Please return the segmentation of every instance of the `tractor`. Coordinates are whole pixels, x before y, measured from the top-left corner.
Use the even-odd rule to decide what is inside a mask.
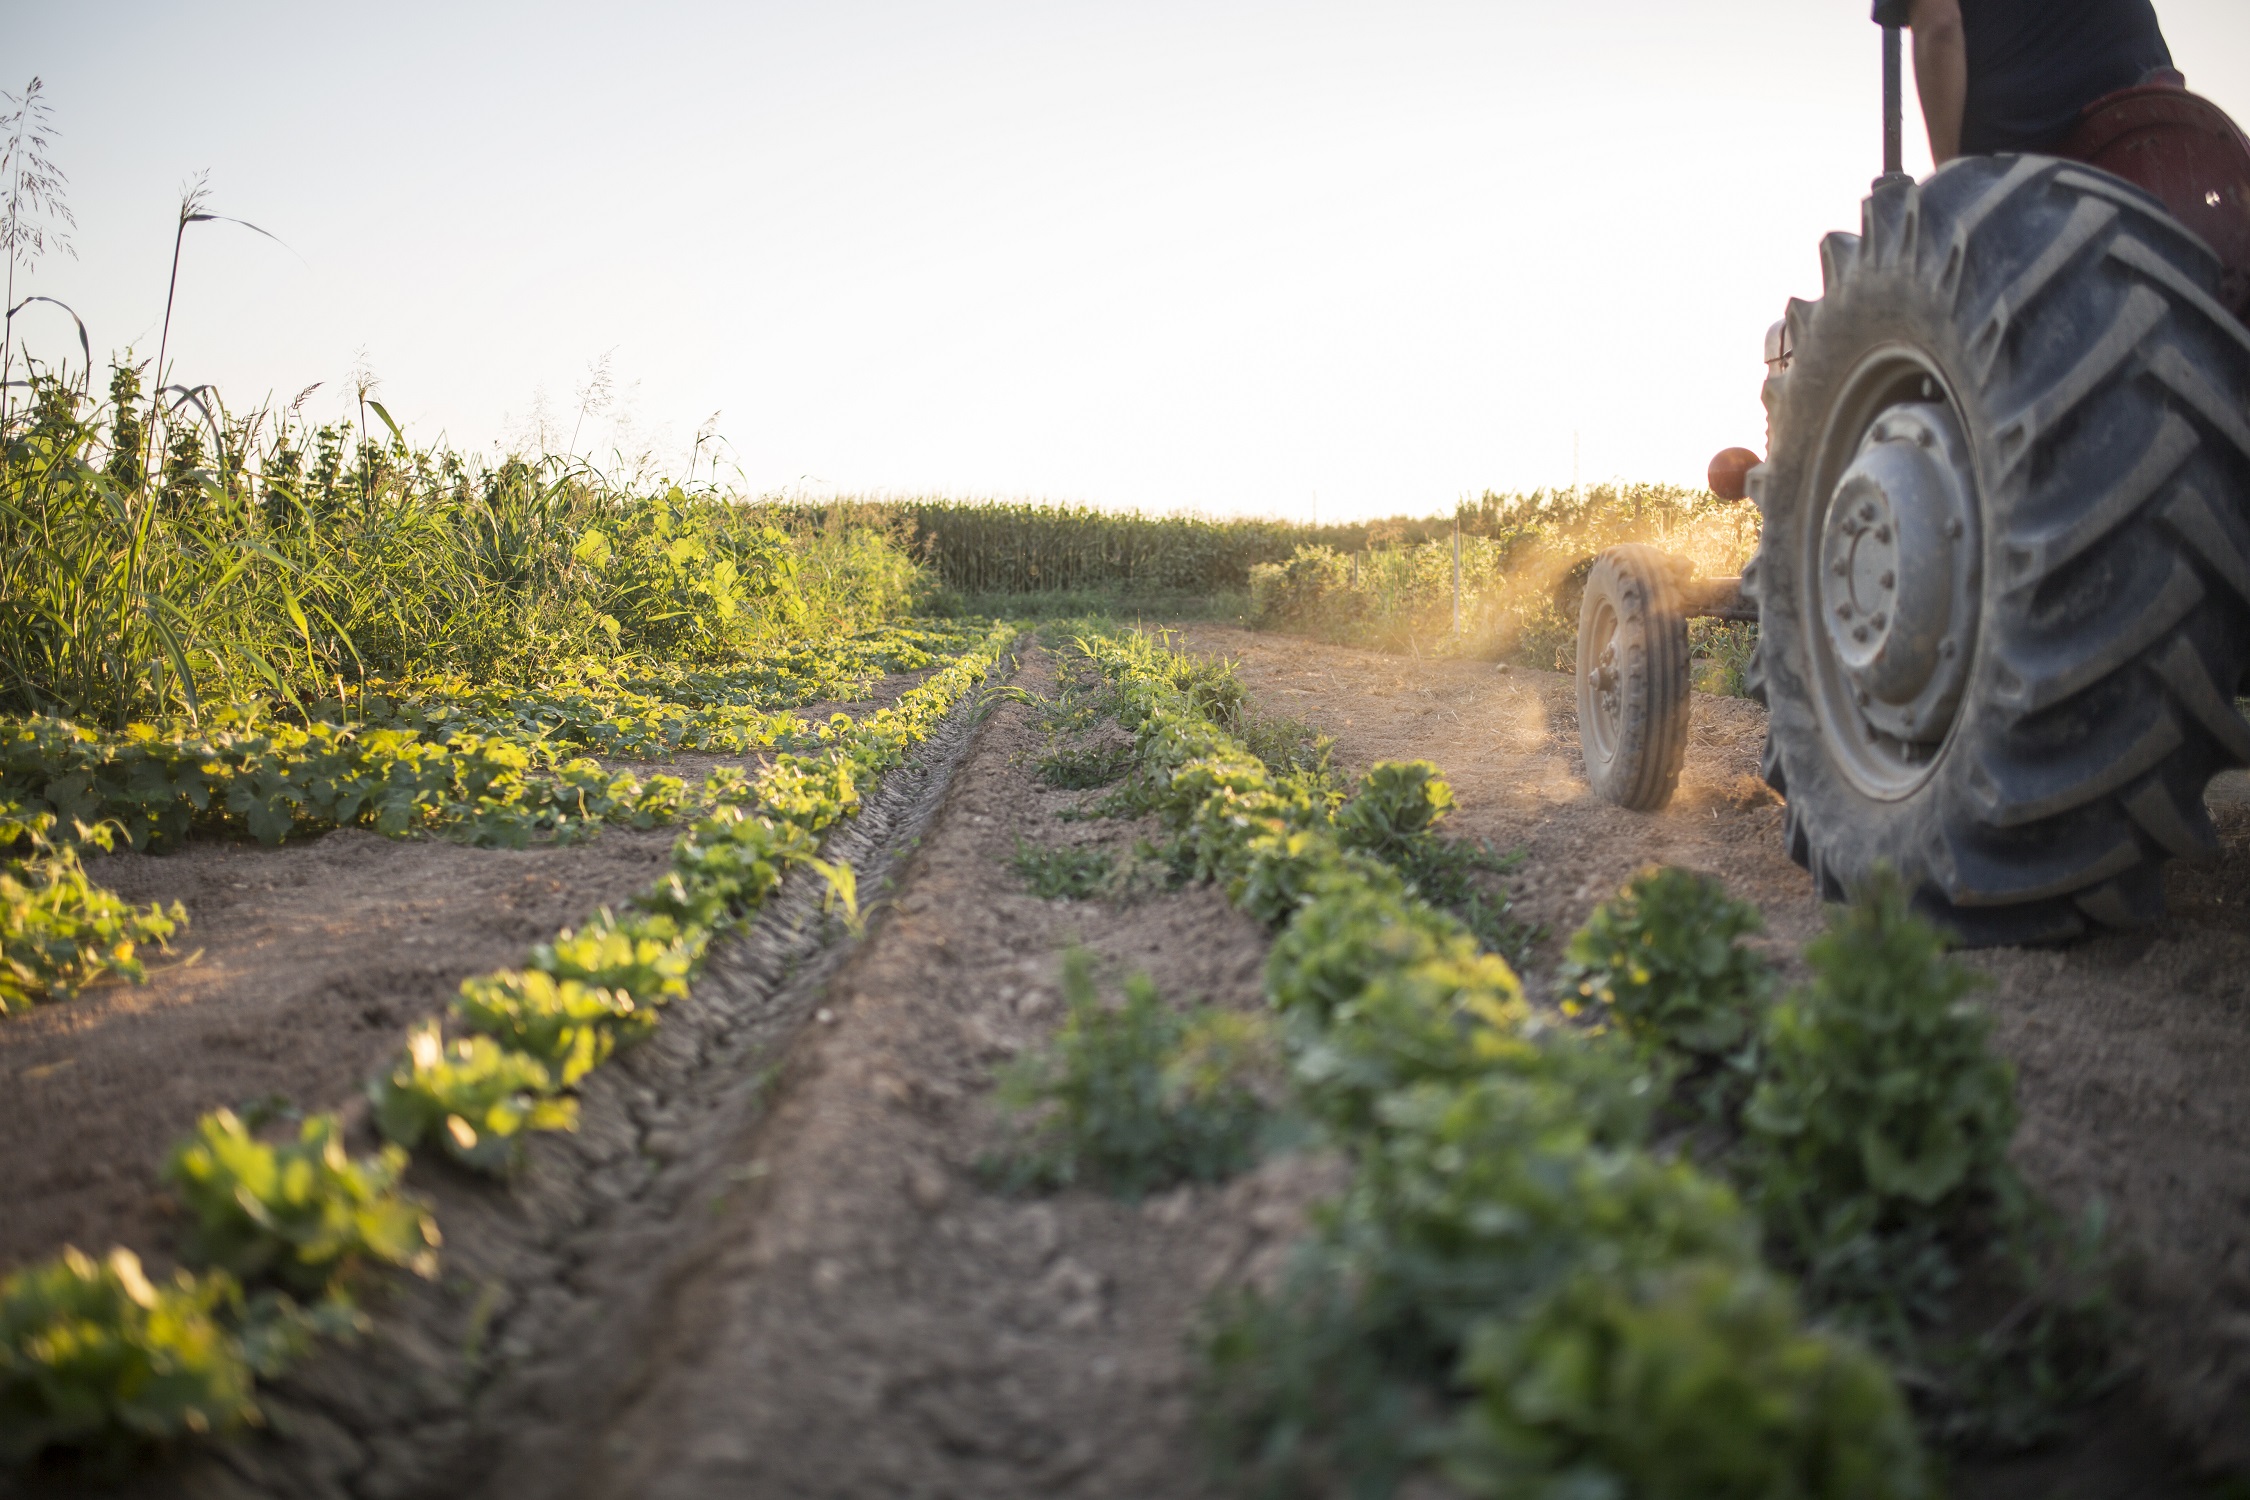
[[[1903,0],[1881,0],[1885,167],[1863,204],[1861,232],[1825,237],[1819,301],[1793,300],[1766,337],[1767,454],[1731,448],[1711,462],[1710,486],[1724,498],[1757,500],[1763,535],[1740,579],[1697,579],[1691,564],[1645,544],[1611,547],[1585,573],[1576,664],[1580,738],[1590,786],[1609,802],[1649,811],[1666,805],[1680,776],[1689,714],[1687,619],[1706,615],[1758,624],[1746,689],[1770,714],[1761,769],[1783,801],[1782,838],[1827,899],[1840,899],[1883,865],[1899,873],[1922,910],[1970,946],[2057,942],[2162,916],[2164,864],[2218,852],[2204,791],[2215,773],[2250,763],[2250,726],[2235,707],[2250,655],[2250,143],[2228,116],[2173,75],[2093,103],[2055,155],[1961,157],[1918,182],[1901,171]]]

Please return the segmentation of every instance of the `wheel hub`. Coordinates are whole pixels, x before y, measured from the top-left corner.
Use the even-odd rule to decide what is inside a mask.
[[[1819,559],[1820,622],[1825,642],[1867,731],[1915,746],[1936,744],[1951,726],[1964,689],[1976,625],[1978,556],[1973,472],[1968,445],[1948,405],[1925,402],[1889,406],[1874,421],[1832,492],[1822,526]]]
[[[1623,734],[1623,708],[1620,691],[1621,673],[1619,669],[1616,633],[1618,621],[1605,609],[1600,615],[1597,626],[1601,643],[1593,675],[1594,694],[1597,711],[1595,738],[1604,754],[1613,754]]]

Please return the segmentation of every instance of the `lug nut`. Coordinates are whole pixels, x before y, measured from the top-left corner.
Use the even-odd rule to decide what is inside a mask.
[[[1862,521],[1871,522],[1876,518],[1876,507],[1872,501],[1863,501],[1859,510],[1859,517]]]
[[[1895,587],[1895,574],[1890,571],[1885,571],[1880,575],[1879,586],[1885,590],[1889,590]]]
[[[1883,611],[1878,611],[1873,614],[1869,622],[1873,629],[1878,630],[1884,629],[1887,623],[1887,616]]]
[[[1869,639],[1869,631],[1867,625],[1853,627],[1852,633],[1854,641],[1863,643]]]
[[[1848,620],[1852,617],[1853,611],[1852,606],[1848,603],[1843,603],[1836,606],[1835,613],[1839,620]]]
[[[1880,543],[1888,543],[1891,539],[1891,530],[1887,524],[1876,528],[1875,533],[1875,539]]]

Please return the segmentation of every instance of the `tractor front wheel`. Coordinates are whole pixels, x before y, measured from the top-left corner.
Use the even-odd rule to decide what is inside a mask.
[[[1605,549],[1588,572],[1580,607],[1577,665],[1577,697],[1581,746],[1589,782],[1602,799],[1630,809],[1654,812],[1672,797],[1683,763],[1687,729],[1689,664],[1685,618],[1676,583],[1680,565],[1654,546],[1627,544]]]

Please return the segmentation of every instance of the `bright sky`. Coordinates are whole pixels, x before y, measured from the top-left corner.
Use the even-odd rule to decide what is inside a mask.
[[[1006,495],[1331,519],[1448,507],[1459,494],[1570,483],[1575,443],[1582,476],[1696,481],[1713,450],[1762,439],[1760,338],[1789,295],[1817,296],[1819,235],[1858,224],[1858,201],[1879,166],[1879,36],[1864,0],[1578,0],[1574,3],[1275,0],[955,0],[673,4],[0,4],[7,87],[45,77],[78,224],[76,261],[50,256],[27,284],[75,306],[102,348],[155,352],[180,184],[208,168],[214,210],[259,223],[288,248],[223,224],[190,229],[171,343],[175,379],[216,382],[237,409],[323,381],[307,410],[335,416],[361,354],[409,435],[491,453],[547,422],[568,443],[590,367],[607,355],[617,406],[584,421],[580,450],[646,452],[675,473],[713,411],[728,476],[748,488]],[[2250,7],[2241,0],[2156,0],[2189,83],[2250,122]],[[19,318],[49,358],[76,347],[66,321],[46,311]],[[1910,170],[1929,167],[1916,115],[1909,118]]]

